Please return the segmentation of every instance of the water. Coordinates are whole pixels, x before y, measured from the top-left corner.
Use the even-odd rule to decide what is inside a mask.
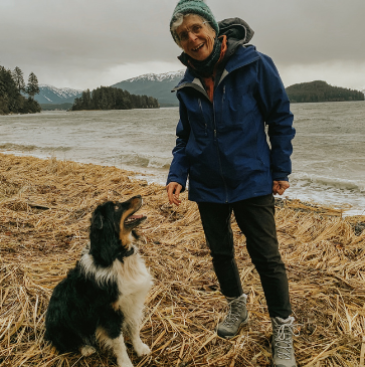
[[[46,112],[34,115],[0,116],[0,151],[39,157],[56,157],[60,159],[114,166],[139,172],[149,181],[164,184],[172,156],[171,151],[175,143],[175,130],[178,119],[178,108],[162,108],[150,110],[58,112]],[[285,196],[342,208],[352,208],[348,213],[353,214],[365,213],[365,102],[339,102],[337,103],[293,104],[292,109],[295,115],[295,126],[297,134],[294,140],[293,173],[290,177],[291,188],[286,191]]]
[[[333,205],[339,208],[346,208],[347,203],[353,208],[347,214],[365,214],[365,102],[338,102],[336,103],[300,104],[292,104],[292,110],[295,115],[295,127],[297,131],[296,136],[293,142],[294,147],[293,160],[293,173],[290,177],[291,187],[287,194],[291,198],[299,198],[305,201],[312,201],[326,205]]]

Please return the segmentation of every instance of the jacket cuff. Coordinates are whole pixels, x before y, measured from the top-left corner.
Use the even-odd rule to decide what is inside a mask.
[[[185,191],[186,185],[186,181],[184,182],[183,180],[174,178],[168,178],[167,183],[166,181],[166,186],[171,182],[176,182],[182,186],[182,188],[180,192],[181,193]]]
[[[272,177],[273,181],[285,181],[289,182],[289,180],[288,176],[283,175],[283,173],[272,173]]]

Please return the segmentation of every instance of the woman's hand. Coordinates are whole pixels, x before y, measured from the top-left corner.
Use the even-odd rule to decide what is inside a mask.
[[[289,182],[285,181],[273,181],[273,194],[277,194],[282,195],[285,191],[286,189],[290,187],[290,186]]]
[[[179,201],[179,195],[181,191],[182,187],[182,185],[176,182],[170,182],[166,187],[168,197],[170,204],[174,204],[173,203],[178,206],[180,205],[181,201],[180,199]]]

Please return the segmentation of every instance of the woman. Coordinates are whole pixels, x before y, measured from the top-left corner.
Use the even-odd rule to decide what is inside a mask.
[[[184,77],[176,88],[180,106],[180,120],[177,126],[177,139],[167,183],[167,190],[170,203],[180,204],[179,193],[183,191],[189,176],[189,200],[197,202],[206,239],[211,252],[214,267],[222,292],[227,298],[229,310],[225,320],[217,326],[217,332],[220,337],[230,338],[237,334],[240,326],[248,322],[246,302],[234,256],[234,247],[230,219],[233,210],[239,227],[246,236],[248,251],[261,279],[273,327],[273,366],[296,367],[292,340],[293,326],[286,271],[279,252],[275,226],[273,193],[283,194],[289,186],[288,176],[291,172],[292,139],[295,132],[292,126],[293,116],[290,111],[288,98],[275,66],[270,58],[256,51],[255,47],[248,44],[254,33],[245,22],[238,18],[224,20],[218,24],[208,6],[202,0],[180,0],[175,9],[170,24],[171,33],[175,41],[184,51],[179,58],[187,69]],[[265,124],[268,128],[269,146],[266,139]]]

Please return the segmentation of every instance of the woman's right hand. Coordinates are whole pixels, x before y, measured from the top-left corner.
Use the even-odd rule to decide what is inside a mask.
[[[166,187],[168,197],[170,204],[174,204],[173,203],[178,206],[179,206],[181,202],[181,200],[179,200],[179,195],[182,189],[182,185],[176,182],[170,182]]]

